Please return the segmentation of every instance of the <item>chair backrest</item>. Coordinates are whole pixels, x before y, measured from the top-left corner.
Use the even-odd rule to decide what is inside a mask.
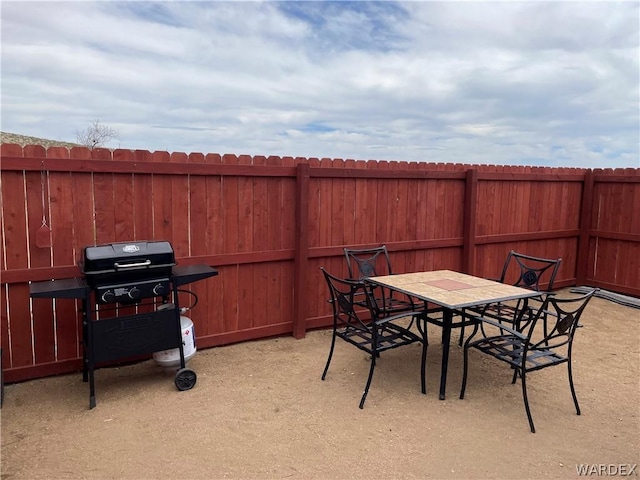
[[[386,275],[391,275],[392,271],[390,258],[386,246],[383,245],[379,247],[367,249],[356,249],[344,248],[344,252],[350,278],[355,279],[362,279],[375,276]]]
[[[543,349],[554,349],[568,344],[570,349],[575,332],[582,314],[590,300],[599,289],[595,288],[581,296],[569,298],[557,298],[553,292],[548,294],[535,314],[531,323],[525,327],[528,339],[531,344],[530,350]],[[544,335],[539,335],[535,325],[541,318],[546,320],[545,331]]]
[[[333,311],[334,322],[338,324],[347,325],[357,328],[368,329],[367,324],[370,323],[371,317],[376,318],[380,316],[379,308],[376,302],[372,300],[370,290],[364,282],[360,280],[342,279],[330,274],[322,267],[320,267],[329,288],[330,296],[330,301]],[[363,310],[361,301],[365,297],[368,310]]]
[[[546,292],[552,291],[554,282],[562,260],[561,258],[555,259],[549,259],[531,256],[519,253],[512,250],[509,253],[505,262],[500,279],[500,283],[505,283],[511,269],[515,267],[517,274],[517,280],[512,284],[541,292],[541,285],[546,284]]]

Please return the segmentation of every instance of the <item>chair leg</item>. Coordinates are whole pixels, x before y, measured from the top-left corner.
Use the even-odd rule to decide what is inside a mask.
[[[425,315],[424,322],[424,329],[421,333],[423,334],[424,341],[426,346],[428,346],[429,342],[428,341],[428,322],[426,317]]]
[[[548,337],[548,315],[545,313],[543,316],[543,330],[544,338],[547,339]],[[548,340],[545,340],[545,346],[548,346],[549,344]],[[529,315],[533,315],[532,311]]]
[[[321,379],[325,380],[326,375],[331,361],[334,350],[336,337],[335,333],[335,329],[334,332],[332,336],[332,340],[328,357],[323,373]]]
[[[531,432],[535,434],[535,429],[530,410],[527,393],[526,386],[526,375],[523,370],[521,373],[521,380],[523,396],[524,403],[527,416],[530,427]]]
[[[424,316],[416,317],[412,318],[412,323],[415,319],[417,331],[422,335],[421,379],[421,390],[423,394],[426,394],[426,360],[428,344],[428,339],[427,328],[428,322],[427,320],[428,316],[425,312]]]
[[[484,327],[484,323],[482,322],[480,322],[480,327],[479,327],[481,331],[483,337],[488,337],[487,333],[485,331]]]
[[[378,352],[374,352],[374,353],[371,357],[371,364],[369,373],[367,381],[360,403],[359,408],[363,409],[364,405],[369,389],[371,383],[376,361],[376,353]]]
[[[408,330],[411,330],[413,327],[415,321],[417,326],[416,318],[414,317],[412,317],[410,322],[408,326],[407,327]]]
[[[427,351],[428,345],[426,340],[426,336],[423,336],[422,348],[421,367],[421,390],[423,394],[426,394],[426,365]],[[426,330],[426,320],[425,322],[425,332]]]
[[[464,396],[466,388],[468,369],[468,350],[469,350],[465,344],[465,346],[463,354],[463,372],[461,389],[459,398],[464,400]]]
[[[572,367],[570,359],[568,362],[568,370],[569,382],[572,395],[577,415],[581,415],[581,413],[578,402],[574,386],[572,374]]]

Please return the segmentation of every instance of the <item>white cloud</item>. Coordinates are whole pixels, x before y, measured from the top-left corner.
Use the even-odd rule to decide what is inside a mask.
[[[154,150],[392,160],[600,167],[639,166],[639,11],[637,2],[404,2],[5,2],[1,3],[2,31],[2,131],[73,141],[77,131],[96,118],[120,132],[119,147]]]

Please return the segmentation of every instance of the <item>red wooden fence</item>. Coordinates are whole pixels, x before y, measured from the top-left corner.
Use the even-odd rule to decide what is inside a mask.
[[[6,381],[16,381],[81,369],[79,305],[70,300],[29,299],[28,282],[79,276],[77,265],[83,246],[130,240],[170,240],[180,265],[206,263],[217,267],[221,275],[192,285],[200,303],[189,313],[194,322],[199,348],[285,334],[302,337],[307,329],[329,326],[330,321],[325,289],[318,267],[346,275],[342,247],[388,245],[396,272],[447,268],[489,277],[497,275],[510,248],[533,255],[564,258],[557,286],[592,285],[640,297],[640,215],[640,168],[614,171],[388,162],[160,152],[74,148],[3,145],[1,153],[1,337]],[[37,248],[34,235],[42,223],[42,180],[44,176],[45,217],[52,229],[52,247]]]

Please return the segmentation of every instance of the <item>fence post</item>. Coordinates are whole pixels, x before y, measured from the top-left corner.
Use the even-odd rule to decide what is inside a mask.
[[[580,223],[579,227],[580,231],[579,237],[577,257],[576,280],[576,285],[581,286],[586,285],[588,270],[590,236],[590,231],[592,227],[591,222],[594,198],[594,174],[592,168],[585,172],[580,210]]]
[[[469,274],[473,275],[475,270],[476,260],[476,225],[478,188],[478,172],[476,168],[469,168],[466,172],[463,227],[463,253],[462,257],[463,261],[463,272]]]
[[[302,297],[305,290],[305,286],[307,282],[308,270],[309,243],[308,234],[309,229],[308,218],[309,200],[308,196],[310,173],[310,168],[307,162],[297,164],[296,179],[296,199],[295,230],[294,277],[293,334],[294,338],[299,339],[305,337],[306,327],[306,314],[304,306],[305,304]]]

